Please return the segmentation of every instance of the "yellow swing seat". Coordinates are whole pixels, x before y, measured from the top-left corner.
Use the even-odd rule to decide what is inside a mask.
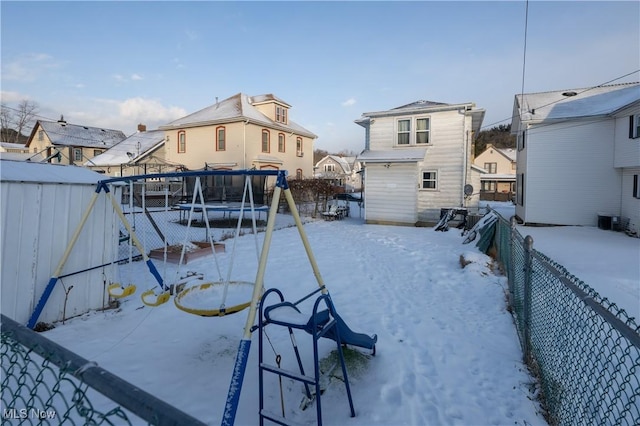
[[[221,316],[228,315],[242,311],[250,306],[254,283],[242,281],[231,281],[226,283],[222,282],[210,282],[197,285],[183,290],[174,297],[174,303],[178,309],[191,314],[207,317]],[[225,286],[227,286],[231,296],[227,306],[221,305],[222,295]],[[221,307],[217,309],[203,306],[203,305],[216,304]]]
[[[135,285],[131,284],[127,285],[128,286],[123,286],[119,283],[113,283],[108,286],[108,292],[110,296],[117,299],[127,297],[135,293],[137,289]],[[119,292],[116,290],[122,290]]]
[[[141,298],[144,304],[148,306],[155,307],[161,305],[165,303],[169,300],[170,296],[170,292],[166,291],[158,295],[157,296],[155,301],[145,300],[150,296],[155,295],[153,288],[142,293]]]

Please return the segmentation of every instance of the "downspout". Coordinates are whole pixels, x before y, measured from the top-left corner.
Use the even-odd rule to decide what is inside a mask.
[[[465,112],[464,116],[463,137],[464,144],[463,142],[463,169],[462,178],[460,206],[465,208],[464,188],[466,184],[467,178],[468,151],[468,140],[469,132],[466,128],[467,122],[466,117],[467,119],[467,115]]]
[[[249,121],[250,120],[246,120],[244,121],[243,122],[243,156],[242,169],[246,169],[246,126],[248,125]]]

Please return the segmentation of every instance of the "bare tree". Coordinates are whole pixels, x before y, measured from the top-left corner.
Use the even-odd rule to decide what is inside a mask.
[[[1,134],[0,136],[2,141],[8,142],[11,140],[9,130],[11,123],[11,112],[7,106],[2,102],[0,110],[0,128]]]
[[[14,112],[14,118],[13,123],[17,132],[15,142],[19,142],[18,139],[20,135],[22,135],[23,130],[29,126],[39,111],[38,110],[39,107],[37,103],[32,101],[26,100],[21,100],[18,105]]]

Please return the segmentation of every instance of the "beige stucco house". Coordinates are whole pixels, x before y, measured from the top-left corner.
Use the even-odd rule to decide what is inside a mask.
[[[73,164],[82,166],[87,161],[99,155],[127,137],[122,131],[70,124],[62,117],[58,122],[38,120],[32,131],[26,144],[27,149],[36,158],[45,157],[45,161],[58,164]]]
[[[512,148],[506,148],[504,149],[496,148],[491,144],[487,144],[486,149],[474,159],[474,164],[487,172],[480,176],[481,181],[480,194],[481,200],[502,201],[510,201],[515,193],[516,169],[516,150]]]
[[[316,135],[289,119],[291,105],[271,94],[252,96],[239,93],[159,128],[165,132],[165,160],[171,163],[182,164],[189,170],[210,169],[282,169],[289,171],[289,177],[313,177],[313,152]]]

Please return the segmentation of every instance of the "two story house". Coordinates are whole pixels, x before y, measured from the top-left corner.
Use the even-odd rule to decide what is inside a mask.
[[[365,128],[365,149],[358,157],[364,168],[365,222],[372,223],[411,225],[427,225],[436,223],[440,217],[441,209],[477,207],[479,200],[480,170],[473,166],[472,158],[473,140],[480,128],[486,111],[478,108],[472,103],[450,104],[422,100],[389,110],[365,113],[355,122]]]
[[[624,226],[637,234],[640,229],[640,121],[640,82],[579,89],[570,89],[515,95],[512,131],[517,137],[517,165],[516,216],[526,224],[576,225],[596,226],[600,217],[609,216],[625,222]]]
[[[486,149],[474,159],[474,164],[482,168],[487,172],[481,175],[480,199],[491,201],[511,201],[515,192],[516,170],[516,150],[512,148],[496,148],[491,144],[487,144]]]
[[[327,155],[316,163],[315,168],[314,178],[319,179],[329,180],[335,185],[343,188],[347,192],[354,192],[359,191],[361,187],[360,164],[355,157],[343,157],[335,155]]]
[[[58,122],[38,120],[32,131],[26,144],[27,148],[32,155],[39,159],[44,155],[44,161],[63,164],[83,165],[86,161],[90,160],[126,138],[123,131],[69,124],[62,117]]]
[[[290,119],[290,105],[272,94],[253,96],[239,93],[226,99],[160,127],[165,133],[165,158],[169,163],[182,164],[190,170],[207,168],[212,169],[284,169],[289,171],[289,176],[301,178],[313,176],[313,145],[317,136]]]

